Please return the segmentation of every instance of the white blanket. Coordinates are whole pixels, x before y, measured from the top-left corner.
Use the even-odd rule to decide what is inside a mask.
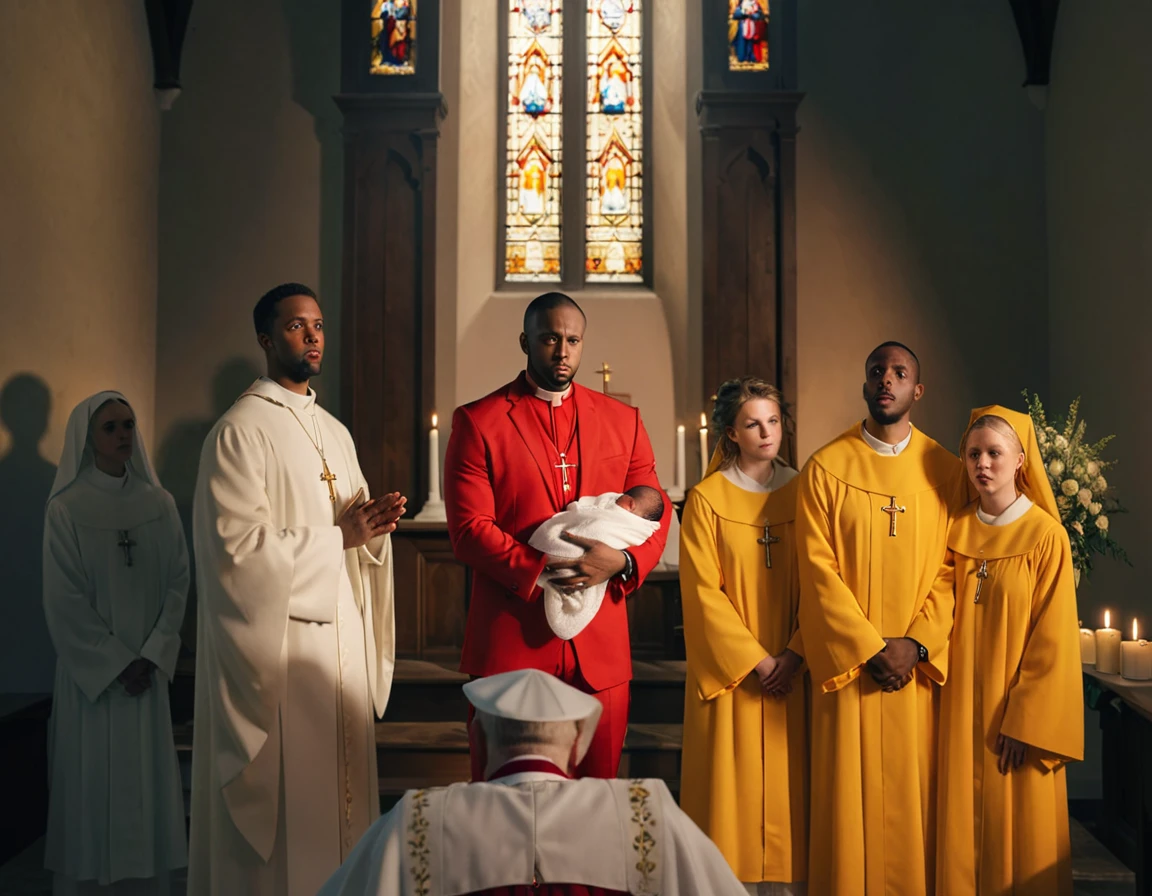
[[[659,522],[646,520],[615,504],[621,493],[607,493],[580,498],[539,526],[528,541],[530,545],[543,553],[564,558],[579,558],[585,551],[561,537],[564,532],[602,542],[615,549],[622,550],[642,544],[659,529]],[[589,587],[572,594],[562,593],[550,583],[550,579],[574,575],[570,569],[543,573],[536,583],[543,589],[546,618],[555,635],[568,641],[585,628],[596,615],[607,589],[607,583]]]

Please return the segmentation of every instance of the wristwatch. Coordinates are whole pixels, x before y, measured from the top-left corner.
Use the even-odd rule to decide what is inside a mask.
[[[918,662],[927,662],[929,658],[929,655],[926,647],[913,639],[909,638],[916,646],[918,650]]]
[[[622,581],[628,581],[633,575],[635,571],[635,564],[632,555],[627,551],[622,551],[625,558],[625,567],[618,575]]]

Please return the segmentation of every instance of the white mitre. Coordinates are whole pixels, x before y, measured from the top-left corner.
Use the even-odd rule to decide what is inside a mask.
[[[534,669],[521,669],[477,679],[462,686],[465,696],[477,711],[493,716],[523,721],[543,722],[582,721],[575,760],[577,764],[583,759],[590,745],[602,712],[602,705],[597,699],[566,684],[550,674]]]

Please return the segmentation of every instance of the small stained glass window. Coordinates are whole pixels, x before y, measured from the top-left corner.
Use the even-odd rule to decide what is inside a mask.
[[[764,71],[769,69],[769,45],[768,40],[769,0],[729,0],[728,34],[729,44],[729,71]]]
[[[418,0],[372,0],[371,30],[372,50],[370,72],[374,75],[411,75],[415,73],[417,24],[416,8]]]

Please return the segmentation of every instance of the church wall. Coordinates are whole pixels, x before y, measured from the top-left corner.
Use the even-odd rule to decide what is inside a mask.
[[[1144,546],[1152,539],[1152,479],[1147,472],[1147,446],[1152,440],[1152,418],[1147,409],[1147,397],[1152,390],[1152,358],[1146,344],[1152,329],[1152,184],[1147,163],[1152,154],[1152,63],[1144,38],[1152,29],[1152,6],[1092,0],[1065,0],[1059,11],[1046,116],[1046,142],[1050,291],[1051,387],[1046,397],[1050,408],[1058,411],[1079,395],[1091,438],[1117,434],[1106,453],[1119,464],[1106,475],[1131,513],[1111,518],[1115,536],[1131,555],[1135,568],[1104,558],[1078,591],[1081,615],[1089,628],[1103,625],[1103,609],[1111,609],[1114,624],[1130,638],[1132,617],[1140,619],[1142,633],[1152,631],[1152,605],[1148,592]],[[1090,782],[1099,797],[1098,718],[1090,712],[1085,723],[1090,761],[1070,772],[1070,792],[1078,780]]]
[[[921,357],[927,390],[914,418],[928,433],[954,451],[971,407],[998,401],[1020,407],[1022,388],[1045,389],[1047,374],[1046,315],[1045,201],[1043,171],[1043,116],[1023,91],[1024,63],[1009,4],[988,0],[943,6],[907,0],[801,4],[799,24],[800,87],[807,94],[799,108],[798,165],[798,258],[799,452],[801,460],[866,413],[860,394],[865,356],[874,345],[892,338],[909,344]]]
[[[152,93],[152,59],[143,4],[107,4],[62,0],[50,4],[29,2],[5,4],[4,28],[0,30],[0,108],[4,109],[5,135],[0,144],[0,256],[3,260],[4,353],[0,361],[0,486],[5,511],[0,521],[0,576],[5,624],[0,629],[0,692],[51,691],[55,660],[43,618],[39,562],[44,506],[62,446],[67,416],[77,402],[101,388],[124,391],[139,412],[143,438],[151,445],[154,393],[157,262],[156,220],[160,114]]]

